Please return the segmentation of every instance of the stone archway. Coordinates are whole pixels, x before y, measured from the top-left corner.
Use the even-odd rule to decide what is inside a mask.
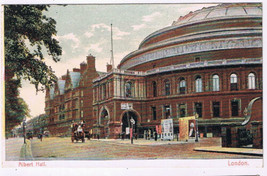
[[[109,124],[110,122],[110,116],[109,109],[105,106],[103,106],[100,111],[99,117],[100,133],[100,137],[103,138],[109,138],[110,132]]]
[[[129,127],[130,127],[130,120],[131,118],[134,119],[135,123],[133,126],[133,133],[137,133],[138,131],[138,120],[139,118],[140,120],[139,115],[136,111],[130,110],[129,111],[125,111],[122,113],[121,120],[122,124],[121,122],[122,126],[122,133],[125,133],[126,132],[126,128]]]

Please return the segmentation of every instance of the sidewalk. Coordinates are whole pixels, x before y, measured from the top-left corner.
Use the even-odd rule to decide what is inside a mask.
[[[149,145],[153,146],[160,145],[167,145],[180,144],[191,143],[195,143],[195,139],[189,139],[188,142],[184,141],[176,141],[178,140],[170,141],[164,141],[160,140],[160,139],[156,141],[153,139],[149,140],[141,139],[134,139],[133,141],[133,145],[144,145],[149,146]],[[131,140],[129,139],[123,139],[125,140],[119,139],[91,139],[91,141],[98,141],[109,142],[113,142],[119,144],[131,144]]]
[[[194,149],[195,151],[210,152],[222,153],[237,154],[247,155],[256,156],[263,156],[263,149],[259,149],[245,148],[237,148],[223,147],[219,147],[213,146],[215,147],[199,147]]]

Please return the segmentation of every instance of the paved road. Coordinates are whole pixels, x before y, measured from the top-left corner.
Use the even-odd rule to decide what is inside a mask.
[[[6,161],[18,161],[20,158],[20,151],[23,144],[24,140],[23,138],[10,138],[6,140],[5,141],[5,147],[6,157]]]
[[[44,138],[42,142],[35,138],[32,141],[32,153],[35,160],[104,160],[111,160],[134,159],[230,159],[237,158],[235,159],[246,158],[261,158],[263,157],[232,154],[217,153],[194,151],[192,150],[197,147],[221,146],[220,138],[208,138],[200,140],[197,144],[192,141],[187,143],[178,143],[174,141],[157,142],[141,140],[134,141],[134,144],[132,145],[129,140],[125,141],[117,140],[88,140],[84,143],[79,142],[77,143],[71,143],[70,138],[58,138],[52,137],[50,138]]]

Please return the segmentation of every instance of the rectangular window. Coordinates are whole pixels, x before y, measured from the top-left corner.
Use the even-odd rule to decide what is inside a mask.
[[[186,117],[186,104],[179,104],[178,107],[178,117]]]
[[[153,120],[156,120],[157,119],[156,115],[157,117],[156,108],[157,107],[152,107],[152,114]]]
[[[239,108],[239,101],[238,100],[234,100],[232,101],[231,102],[231,109],[232,113],[231,113],[233,117],[236,116],[238,116],[239,112],[238,114]]]
[[[231,83],[231,91],[233,91],[238,90],[238,86],[237,83]]]
[[[170,105],[166,105],[168,106],[164,106],[164,118],[167,119],[171,118],[170,114],[171,116],[170,111]]]
[[[198,103],[200,102],[196,103],[195,104],[195,112],[200,116],[198,117],[202,117],[202,103]]]
[[[220,102],[213,102],[213,117],[220,117]]]
[[[83,111],[81,111],[81,118],[83,118]]]
[[[181,87],[179,88],[180,94],[185,94],[185,91],[186,87]]]

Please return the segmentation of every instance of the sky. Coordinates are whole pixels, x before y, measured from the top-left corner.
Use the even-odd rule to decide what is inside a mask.
[[[96,58],[96,67],[97,71],[106,71],[106,65],[110,62],[111,54],[111,36],[110,25],[112,22],[113,30],[113,47],[115,68],[120,62],[121,59],[129,53],[138,49],[139,45],[145,37],[154,32],[165,27],[171,26],[172,22],[177,20],[180,16],[184,16],[191,11],[195,11],[204,7],[213,6],[217,4],[143,4],[121,5],[69,5],[65,6],[51,5],[48,12],[45,12],[46,15],[55,19],[57,23],[56,27],[58,32],[55,38],[59,41],[63,51],[60,62],[56,63],[46,54],[45,55],[47,65],[51,66],[55,72],[56,76],[60,77],[66,73],[68,69],[79,68],[81,62],[86,61],[86,56],[90,54],[94,55]],[[44,113],[45,103],[45,92],[38,92],[36,95],[35,87],[27,82],[23,81],[22,87],[20,90],[20,95],[26,102],[29,106],[31,116],[34,117],[43,113]]]

